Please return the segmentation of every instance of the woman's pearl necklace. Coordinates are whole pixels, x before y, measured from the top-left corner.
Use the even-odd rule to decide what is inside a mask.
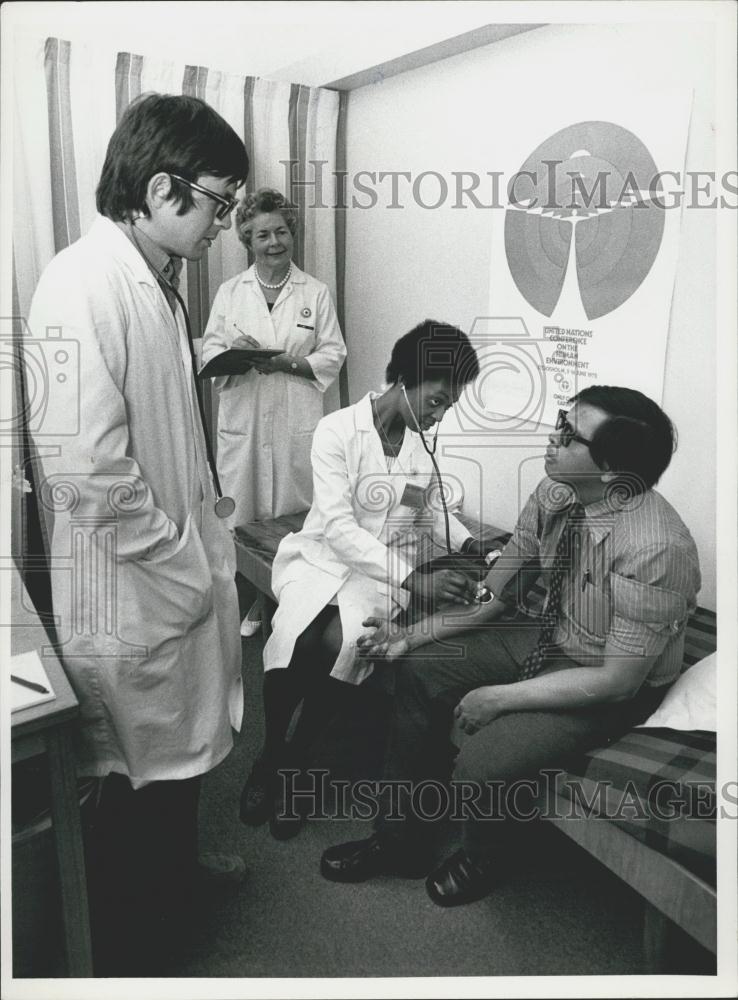
[[[274,284],[270,284],[262,280],[259,274],[258,265],[254,264],[257,280],[262,287],[267,289],[274,290],[281,288],[288,280],[290,278],[292,270],[292,262],[290,262],[288,269],[283,279],[278,283]]]

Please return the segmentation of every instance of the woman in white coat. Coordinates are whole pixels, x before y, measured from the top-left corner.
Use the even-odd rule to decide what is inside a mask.
[[[296,833],[300,825],[280,815],[277,771],[287,765],[299,768],[303,738],[284,743],[295,706],[308,694],[299,725],[312,737],[333,712],[327,676],[357,686],[373,671],[371,663],[357,657],[356,642],[368,617],[392,619],[415,598],[467,603],[475,596],[465,575],[447,568],[432,573],[418,572],[421,535],[429,534],[445,552],[447,539],[452,549],[479,553],[469,532],[451,515],[447,522],[439,505],[429,503],[429,489],[433,484],[433,465],[423,436],[456,401],[464,384],[474,379],[479,371],[476,355],[466,336],[457,328],[427,320],[396,342],[386,374],[389,387],[382,393],[370,393],[357,403],[324,417],[315,431],[312,450],[314,499],[301,532],[284,537],[273,564],[272,585],[279,604],[264,652],[265,745],[243,789],[240,813],[243,822],[256,825],[270,818],[273,835],[283,839]]]
[[[219,394],[217,464],[224,491],[234,499],[237,508],[229,521],[231,527],[257,520],[267,520],[308,509],[312,499],[310,452],[313,431],[323,415],[323,394],[336,379],[347,353],[328,287],[297,268],[292,260],[297,213],[280,192],[263,188],[247,196],[238,208],[236,222],[239,238],[255,257],[253,266],[223,284],[216,295],[203,340],[203,364],[229,348],[280,349],[279,355],[260,361],[244,374],[215,378],[214,385]],[[242,622],[241,635],[253,635],[259,626],[256,604]]]

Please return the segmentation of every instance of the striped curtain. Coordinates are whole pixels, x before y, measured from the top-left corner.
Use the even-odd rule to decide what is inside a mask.
[[[224,73],[203,67],[170,64],[127,52],[105,59],[86,46],[73,49],[69,42],[49,37],[41,50],[19,46],[18,71],[22,84],[15,87],[14,260],[20,308],[26,315],[40,273],[53,256],[88,230],[95,214],[95,192],[110,135],[130,101],[145,92],[180,93],[200,97],[217,110],[244,140],[252,163],[247,192],[266,185],[280,189],[300,207],[295,257],[296,264],[327,284],[336,300],[342,299],[343,251],[342,228],[343,214],[327,206],[333,201],[333,176],[345,163],[345,101],[338,92]],[[222,234],[203,262],[188,262],[183,277],[195,337],[203,331],[217,287],[249,264],[233,228]],[[323,201],[315,204],[313,183],[316,169],[323,188]]]
[[[182,65],[52,38],[22,39],[14,48],[14,126],[13,243],[15,332],[28,314],[33,292],[43,269],[55,255],[86,232],[95,217],[95,193],[110,136],[131,100],[146,92],[179,93],[200,97],[218,111],[244,141],[252,164],[246,191],[263,186],[276,187],[300,206],[295,262],[330,287],[343,330],[343,213],[327,207],[333,200],[333,176],[345,163],[345,99],[337,92],[225,73],[205,67]],[[187,303],[194,337],[201,338],[217,287],[249,265],[246,254],[233,228],[222,234],[202,262],[188,262],[181,276],[181,291]],[[33,486],[33,456],[29,454],[25,420],[29,407],[19,406],[15,466]],[[43,550],[39,524],[26,500],[14,522],[22,525],[25,553]],[[339,382],[326,396],[327,410],[348,403],[346,366]],[[324,189],[323,202],[313,205],[313,163],[317,163]],[[16,374],[17,399],[25,399],[21,373]],[[16,508],[26,492],[13,491]],[[216,417],[210,402],[211,429]],[[44,331],[32,331],[35,338],[44,337]]]

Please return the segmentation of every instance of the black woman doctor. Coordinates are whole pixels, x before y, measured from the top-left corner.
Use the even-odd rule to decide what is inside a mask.
[[[382,393],[370,392],[355,404],[324,417],[317,426],[312,444],[313,502],[301,531],[284,537],[273,564],[272,589],[280,602],[264,652],[265,744],[246,783],[241,800],[241,821],[256,825],[270,818],[272,834],[283,839],[297,832],[300,824],[279,817],[274,804],[279,798],[275,773],[282,767],[301,767],[300,739],[284,743],[291,717],[299,702],[306,697],[303,711],[325,716],[310,735],[327,723],[332,709],[313,693],[336,688],[336,681],[358,685],[372,672],[372,663],[358,657],[356,643],[369,617],[392,619],[414,601],[468,604],[475,592],[465,575],[449,568],[419,573],[421,536],[426,532],[438,545],[437,551],[477,552],[478,544],[458,520],[427,499],[434,480],[434,463],[425,433],[436,427],[462,391],[480,372],[476,353],[462,330],[427,319],[395,343],[386,373],[388,387]]]

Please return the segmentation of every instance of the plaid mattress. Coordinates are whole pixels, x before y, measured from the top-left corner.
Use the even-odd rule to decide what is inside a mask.
[[[578,815],[587,814],[607,819],[648,846],[676,860],[693,873],[713,886],[716,882],[716,852],[715,733],[703,731],[680,731],[663,729],[635,729],[610,745],[581,754],[560,784],[559,793],[571,802]],[[699,606],[689,618],[685,639],[684,670],[716,650],[716,614]]]
[[[684,732],[667,729],[634,729],[616,742],[582,755],[558,784],[559,795],[570,801],[573,815],[587,815],[610,821],[648,846],[678,861],[690,871],[712,885],[716,883],[716,860],[715,733],[699,731]]]
[[[703,608],[697,607],[689,619],[685,636],[685,646],[683,670],[714,652],[716,648],[716,613]]]

